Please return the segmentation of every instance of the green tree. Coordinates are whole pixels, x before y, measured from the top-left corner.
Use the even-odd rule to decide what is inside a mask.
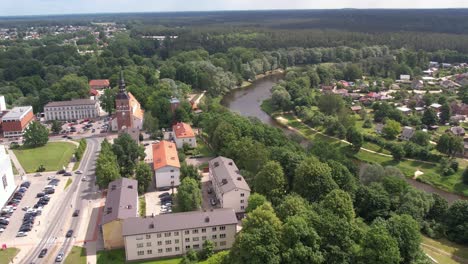
[[[361,185],[358,189],[355,196],[355,205],[357,214],[369,222],[373,220],[378,217],[384,217],[388,215],[390,208],[390,198],[388,194],[381,184],[373,183],[368,186]]]
[[[436,147],[436,149],[442,153],[446,154],[447,156],[452,157],[456,155],[454,154],[461,153],[463,150],[463,143],[461,138],[451,134],[445,133],[447,134],[444,134],[440,137]]]
[[[422,131],[418,130],[420,131],[416,131],[411,138],[410,141],[415,143],[421,146],[428,146],[430,141],[430,137],[431,137],[429,133]]]
[[[402,160],[405,155],[405,151],[403,147],[400,145],[396,145],[392,147],[391,152],[392,155],[394,160],[397,161],[398,161]]]
[[[254,193],[250,195],[248,199],[248,205],[245,211],[246,211],[246,213],[252,212],[254,210],[264,204],[268,202],[267,201],[266,197],[262,195],[257,193]]]
[[[214,254],[209,258],[206,260],[206,264],[220,264],[227,263],[226,260],[227,260],[229,255],[229,251],[225,250],[223,251],[221,251]]]
[[[203,243],[203,247],[201,251],[200,251],[198,255],[199,255],[199,259],[204,260],[208,259],[209,258],[214,254],[214,250],[215,246],[213,241],[209,240],[205,240]]]
[[[354,151],[359,151],[362,146],[364,141],[363,136],[355,127],[349,127],[346,134],[346,140],[352,144]]]
[[[109,116],[114,112],[115,108],[115,98],[117,94],[117,90],[115,89],[105,89],[103,94],[99,97],[100,103],[101,108],[106,112],[107,112]]]
[[[360,255],[360,263],[371,263],[392,264],[396,264],[400,263],[400,255],[397,240],[391,236],[385,227],[385,224],[379,222],[372,224],[371,228],[367,231],[363,239],[362,247]]]
[[[121,172],[122,177],[128,177],[132,176],[138,160],[142,160],[145,156],[144,148],[136,143],[129,134],[123,132],[118,138],[114,140],[114,145],[113,143],[112,149],[117,158],[120,169],[120,174]]]
[[[112,147],[110,143],[105,139],[101,144],[101,150],[98,157],[96,161],[96,168],[95,172],[96,176],[96,184],[101,188],[106,188],[110,182],[119,178],[120,178],[120,174],[116,156],[112,151]]]
[[[253,211],[249,213],[248,217],[244,221],[242,231],[237,235],[233,246],[230,252],[230,258],[233,263],[241,263],[262,264],[266,263],[273,264],[277,264],[281,263],[281,242],[282,224],[276,215],[272,207],[267,203],[257,208]]]
[[[51,129],[53,133],[58,134],[60,133],[62,129],[61,124],[59,121],[55,120],[53,120],[52,123]]]
[[[183,257],[179,263],[180,264],[194,264],[198,263],[198,256],[197,252],[191,249],[183,256]]]
[[[362,79],[363,73],[359,65],[355,64],[349,64],[346,68],[344,72],[344,77],[345,79],[350,81],[354,81],[357,79]]]
[[[187,177],[182,180],[177,193],[177,209],[182,212],[193,211],[199,209],[201,205],[202,196],[198,181],[192,178]]]
[[[433,219],[437,221],[442,222],[445,220],[447,212],[449,208],[448,202],[442,197],[439,194],[433,193],[432,196],[434,202],[433,203],[429,211],[426,216],[427,219]]]
[[[274,90],[272,93],[271,100],[271,104],[277,109],[285,111],[289,110],[291,106],[291,96],[286,89],[280,86],[279,88]]]
[[[448,103],[446,102],[443,104],[442,104],[440,112],[440,121],[443,125],[444,124],[450,121],[451,115],[452,117],[452,112],[450,107]]]
[[[46,145],[49,139],[49,132],[47,128],[38,122],[37,121],[33,121],[28,127],[25,131],[24,136],[24,144],[25,146],[34,148]]]
[[[255,191],[266,196],[268,199],[274,203],[278,202],[285,193],[286,185],[286,181],[283,170],[281,166],[278,162],[274,161],[268,161],[264,166],[257,174],[254,179],[253,184]]]
[[[135,173],[136,179],[138,182],[138,190],[139,194],[144,194],[150,185],[152,181],[153,173],[151,168],[148,164],[143,161],[140,161],[136,166]]]
[[[319,162],[316,158],[308,158],[299,165],[296,170],[296,174],[294,182],[293,190],[308,200],[312,202],[318,201],[320,200],[331,191],[338,188],[331,175],[331,169],[327,164]]]
[[[338,95],[332,94],[324,94],[320,96],[318,100],[317,105],[320,111],[328,115],[333,115],[338,113],[342,111],[345,107],[345,103],[342,97]]]
[[[431,208],[434,201],[433,200],[431,194],[418,190],[414,188],[409,188],[407,192],[402,196],[402,202],[397,211],[397,213],[402,214],[406,214],[410,215],[415,219],[419,221],[423,220]]]
[[[159,129],[159,120],[152,115],[151,112],[145,112],[144,117],[143,125],[143,129],[144,129],[152,135],[156,135]]]
[[[188,165],[184,162],[183,162],[180,169],[180,176],[181,180],[187,177],[192,178],[198,181],[202,180],[201,179],[201,177],[199,173],[198,174],[198,169],[193,165]]]
[[[418,222],[414,220],[411,216],[407,215],[394,215],[387,221],[387,228],[391,236],[395,238],[398,244],[399,249],[401,258],[403,259],[402,263],[412,263],[416,258],[420,249],[421,238],[420,229]]]
[[[282,203],[277,206],[277,214],[279,218],[283,221],[285,221],[288,217],[295,216],[305,216],[312,211],[311,204],[310,206],[309,202],[302,197],[298,195],[293,193],[288,195],[284,197]]]
[[[331,169],[331,174],[333,179],[339,187],[341,189],[347,192],[352,196],[354,196],[354,192],[356,191],[357,187],[357,181],[355,176],[349,171],[347,167],[340,163],[336,161],[332,160],[328,160],[327,163],[328,165]]]
[[[468,244],[468,200],[456,200],[450,207],[447,213],[446,221],[447,231],[447,235],[450,240],[455,242],[464,244]]]
[[[437,113],[431,108],[429,108],[425,110],[423,115],[421,119],[422,123],[428,126],[431,126],[437,124],[438,120]]]
[[[325,196],[323,200],[320,202],[320,206],[333,214],[338,217],[345,218],[349,222],[353,221],[355,217],[355,214],[352,200],[349,194],[343,190],[335,189]]]
[[[386,138],[391,140],[395,139],[397,135],[399,135],[401,131],[401,127],[400,123],[394,120],[388,120],[384,126],[382,130],[382,131]]]

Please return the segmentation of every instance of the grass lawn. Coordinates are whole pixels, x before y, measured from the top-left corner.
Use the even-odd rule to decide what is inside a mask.
[[[261,106],[260,106],[263,111],[270,115],[272,115],[275,111],[271,103],[271,99],[267,99],[262,102]]]
[[[75,162],[75,163],[73,167],[73,169],[74,171],[78,169],[80,165],[80,162],[82,161],[79,161]]]
[[[65,260],[65,264],[84,264],[88,263],[85,261],[87,260],[86,255],[86,249],[82,247],[74,246],[73,247],[71,251],[68,255]]]
[[[435,259],[440,263],[468,263],[468,247],[457,244],[449,241],[445,239],[441,239],[437,240],[433,239],[423,236],[423,241],[421,242],[425,245],[421,245],[423,250],[429,255]],[[426,245],[432,246],[449,254],[455,255],[458,259],[455,259],[432,248],[427,246]]]
[[[63,142],[48,142],[45,146],[36,148],[23,149],[23,148],[13,150],[19,161],[27,173],[31,173],[36,171],[36,170],[41,164],[45,167],[46,171],[55,171],[60,169],[68,164],[74,152],[76,147],[74,144]]]
[[[72,181],[72,180],[73,179],[69,178],[68,179],[65,186],[64,185],[64,190],[65,190],[71,185]]]
[[[10,259],[11,260],[18,254],[19,250],[18,248],[9,248],[5,250],[0,250],[0,264],[6,264],[10,263]]]
[[[117,249],[119,250],[102,251],[98,251],[97,254],[97,264],[109,264],[107,263],[118,264],[125,263],[125,253],[124,249]],[[148,264],[178,264],[182,258],[178,257],[176,258],[165,259],[157,260],[153,260],[137,262],[133,262],[131,263]]]
[[[198,153],[205,157],[211,157],[215,156],[215,154],[211,148],[207,145],[205,143],[203,140],[197,137],[197,147],[196,149]]]
[[[145,196],[143,195],[139,197],[139,215],[142,216],[146,216],[146,203]]]

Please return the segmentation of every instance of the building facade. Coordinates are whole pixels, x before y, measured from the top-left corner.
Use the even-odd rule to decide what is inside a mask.
[[[123,77],[123,73],[121,73],[121,78],[119,84],[119,91],[115,98],[116,110],[115,117],[113,118],[111,123],[111,127],[113,131],[119,131],[123,129],[123,128],[142,129],[144,114],[140,104],[132,94],[126,91],[125,84]]]
[[[16,107],[12,109],[5,114],[1,118],[1,126],[4,137],[18,137],[23,136],[24,132],[31,122],[35,119],[32,106],[22,106],[20,107]]]
[[[178,149],[182,149],[184,145],[185,144],[186,144],[192,148],[196,148],[197,146],[196,137],[194,132],[192,128],[189,124],[181,122],[174,124],[172,128],[172,131],[165,133],[165,139],[174,141]]]
[[[108,187],[106,200],[102,220],[102,226],[103,240],[105,249],[124,248],[124,242],[122,234],[122,226],[125,219],[138,216],[138,182],[135,180],[126,178],[123,178],[110,182]]]
[[[1,180],[0,187],[0,208],[4,206],[15,190],[16,186],[13,173],[11,161],[9,155],[7,154],[4,146],[0,144],[0,176]]]
[[[234,242],[236,233],[237,219],[234,210],[230,209],[219,209],[205,212],[199,211],[159,215],[151,217],[141,218],[131,218],[124,220],[123,227],[123,234],[125,243],[126,261],[132,261],[182,255],[186,253],[190,250],[202,250],[204,241],[209,240],[214,242],[214,250],[217,251],[231,248]]]
[[[155,178],[156,188],[177,186],[180,185],[180,164],[177,151],[176,146],[173,142],[163,140],[159,142],[152,145],[153,155],[153,167],[155,174]]]
[[[243,214],[248,204],[248,199],[250,195],[250,189],[247,183],[240,173],[239,170],[233,160],[221,156],[213,159],[209,162],[209,178],[211,181],[214,192],[222,208],[233,208],[237,214]]]
[[[47,121],[56,120],[68,121],[82,119],[90,119],[99,117],[100,108],[99,107],[99,103],[97,100],[85,99],[75,99],[68,101],[60,101],[50,102],[44,106],[44,116]]]

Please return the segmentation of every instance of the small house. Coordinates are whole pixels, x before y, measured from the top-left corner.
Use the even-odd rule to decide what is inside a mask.
[[[465,135],[465,129],[463,127],[459,126],[455,126],[450,128],[450,132],[456,136],[464,137]]]
[[[403,130],[400,137],[401,140],[409,141],[411,139],[415,132],[415,129],[411,127],[405,126],[403,129]]]
[[[353,112],[358,114],[362,111],[362,107],[360,106],[351,106],[350,109],[351,107],[351,111],[353,111]]]

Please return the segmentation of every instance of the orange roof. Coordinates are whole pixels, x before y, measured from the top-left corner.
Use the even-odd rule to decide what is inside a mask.
[[[97,80],[90,80],[89,83],[90,86],[99,86],[106,87],[110,86],[110,83],[108,79],[99,79]]]
[[[190,125],[182,122],[178,122],[180,123],[176,123],[173,127],[173,130],[175,134],[176,138],[188,138],[195,137],[194,133]]]
[[[129,101],[130,107],[132,110],[132,114],[136,117],[140,119],[143,119],[144,113],[145,112],[141,109],[141,105],[140,104],[133,95],[129,92],[128,93],[130,99]]]
[[[152,145],[153,151],[153,164],[154,170],[156,170],[166,166],[171,166],[175,167],[180,168],[180,163],[178,157],[178,155],[175,143],[163,140],[158,143],[156,143]]]

